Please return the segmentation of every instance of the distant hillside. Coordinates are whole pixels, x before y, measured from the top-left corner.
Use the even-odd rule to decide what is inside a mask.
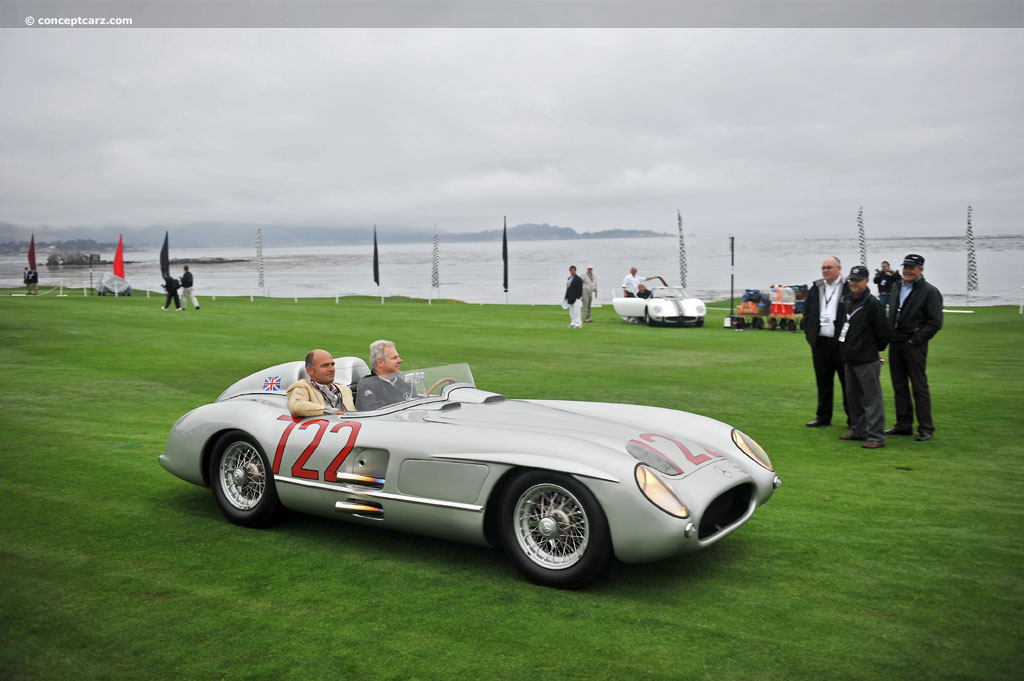
[[[262,228],[264,244],[268,246],[338,245],[371,243],[373,239],[373,226],[335,227],[297,225],[266,225],[205,223],[134,228],[120,226],[51,228],[44,226],[33,229],[7,223],[0,223],[0,252],[14,253],[27,252],[29,235],[35,234],[37,250],[55,244],[59,250],[111,249],[116,246],[118,235],[123,234],[126,250],[159,248],[166,232],[170,233],[171,248],[254,245],[256,230]],[[508,227],[508,239],[516,241],[610,238],[642,238],[663,236],[667,234],[647,230],[613,229],[591,232],[578,232],[572,228],[543,224],[528,223]],[[421,228],[377,226],[379,244],[419,243],[432,241],[432,230]],[[460,242],[501,240],[501,228],[474,232],[440,232],[441,239],[447,242]],[[82,243],[82,248],[72,249],[71,243]]]

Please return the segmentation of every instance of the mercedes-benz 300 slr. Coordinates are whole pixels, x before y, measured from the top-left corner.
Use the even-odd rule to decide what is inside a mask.
[[[595,578],[613,556],[626,563],[648,562],[707,547],[744,525],[780,484],[768,456],[754,440],[729,425],[692,413],[639,405],[545,400],[514,400],[477,388],[465,363],[401,373],[412,389],[407,400],[376,410],[297,419],[289,413],[285,391],[291,382],[307,376],[302,362],[289,362],[257,372],[230,386],[216,401],[188,412],[174,424],[159,462],[164,468],[184,480],[209,488],[227,519],[244,526],[266,526],[283,509],[480,545],[500,546],[526,579],[548,586],[577,589]],[[354,385],[370,371],[360,358],[337,358],[335,382]]]

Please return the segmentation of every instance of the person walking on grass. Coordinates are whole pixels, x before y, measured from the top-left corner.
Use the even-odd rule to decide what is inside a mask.
[[[167,310],[173,298],[177,311],[182,311],[178,293],[179,284],[178,280],[172,278],[168,272],[163,273],[164,282],[163,286],[167,293],[165,303],[161,310]]]
[[[194,280],[188,266],[184,264],[183,269],[184,271],[181,280],[182,291],[181,295],[182,307],[187,309],[190,298],[196,311],[200,309],[198,301],[193,292],[193,284]]]

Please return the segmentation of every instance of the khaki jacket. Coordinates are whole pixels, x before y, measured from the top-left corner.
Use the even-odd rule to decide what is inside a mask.
[[[324,415],[325,400],[319,390],[307,379],[301,379],[291,384],[287,390],[287,398],[289,410],[293,416],[302,417]],[[352,393],[348,386],[342,384],[334,383],[341,391],[343,411],[355,411]]]

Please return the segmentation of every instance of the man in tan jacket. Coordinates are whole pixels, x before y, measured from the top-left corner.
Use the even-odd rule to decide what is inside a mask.
[[[333,357],[325,350],[315,349],[305,357],[305,367],[310,379],[300,379],[291,384],[287,390],[288,406],[292,416],[301,417],[338,414],[355,410],[352,393],[348,386],[335,383],[335,367]]]

